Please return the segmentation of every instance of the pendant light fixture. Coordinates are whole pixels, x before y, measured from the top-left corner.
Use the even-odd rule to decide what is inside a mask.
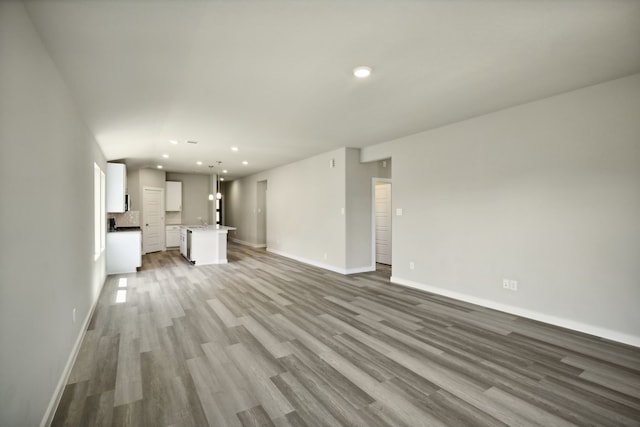
[[[219,173],[216,172],[214,176],[214,165],[209,165],[212,177],[212,191],[207,198],[211,201],[215,199],[220,200],[222,199],[222,195],[220,191]],[[216,161],[219,170],[220,169],[221,161]],[[215,197],[213,191],[215,188]]]
[[[222,162],[220,161],[217,162],[218,167],[218,171],[216,174],[216,198],[217,200],[221,200],[222,198],[220,182],[220,173],[221,167],[220,167]]]
[[[214,166],[213,165],[209,165],[211,176],[212,174],[212,191],[214,186],[213,183],[213,170]],[[210,201],[214,200],[214,196],[213,192],[214,191],[210,192],[208,198]],[[217,190],[217,187],[216,188]]]

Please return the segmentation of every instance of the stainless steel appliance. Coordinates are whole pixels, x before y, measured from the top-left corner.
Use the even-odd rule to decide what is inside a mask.
[[[192,230],[187,229],[186,240],[187,238],[186,245],[186,257],[188,261],[193,262],[192,258],[191,258],[192,238]]]

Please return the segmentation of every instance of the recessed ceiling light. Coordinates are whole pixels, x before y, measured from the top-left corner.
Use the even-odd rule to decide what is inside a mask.
[[[176,140],[170,140],[169,142],[174,145],[177,145],[178,143],[178,141]]]
[[[158,170],[159,169],[162,169],[164,167],[161,165],[157,165]]]
[[[231,150],[235,152],[239,151],[239,148],[235,146],[234,146],[230,148],[232,149]]]
[[[167,154],[162,154],[162,157],[165,158],[169,158],[169,155]]]
[[[224,169],[222,172],[226,174],[227,172],[228,174],[228,170]]]
[[[221,176],[220,181],[224,181],[224,177],[222,177]]]
[[[248,161],[243,161],[242,164],[244,165],[248,165]]]
[[[198,165],[202,165],[203,164],[202,161],[197,161],[196,164]]]
[[[361,67],[356,67],[353,71],[354,76],[358,78],[364,78],[369,77],[372,71],[373,70],[369,67],[365,66],[359,66]]]

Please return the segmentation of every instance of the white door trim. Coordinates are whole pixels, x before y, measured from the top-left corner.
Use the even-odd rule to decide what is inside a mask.
[[[387,183],[392,184],[392,179],[386,178],[382,178],[372,177],[371,194],[371,265],[374,271],[376,266],[376,210],[375,189],[376,183]],[[391,241],[393,246],[393,215],[391,215],[392,227],[392,234]],[[393,189],[391,192],[391,202],[393,206]]]
[[[143,186],[142,191],[142,201],[141,224],[140,222],[142,233],[142,246],[143,254],[147,254],[147,248],[146,248],[144,232],[145,228],[145,214],[144,210],[145,202],[145,190],[159,190],[161,194],[160,200],[161,202],[161,217],[162,225],[161,223],[162,232],[160,233],[162,244],[162,250],[166,250],[165,243],[165,227],[166,223],[165,218],[165,189],[160,187]]]

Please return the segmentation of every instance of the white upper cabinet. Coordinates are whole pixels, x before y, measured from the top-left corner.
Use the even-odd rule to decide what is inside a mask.
[[[166,194],[165,207],[166,211],[182,211],[182,182],[172,181],[166,181],[166,189],[165,196]]]
[[[117,163],[107,163],[106,176],[106,211],[112,213],[120,213],[125,212],[126,173],[126,165]]]

